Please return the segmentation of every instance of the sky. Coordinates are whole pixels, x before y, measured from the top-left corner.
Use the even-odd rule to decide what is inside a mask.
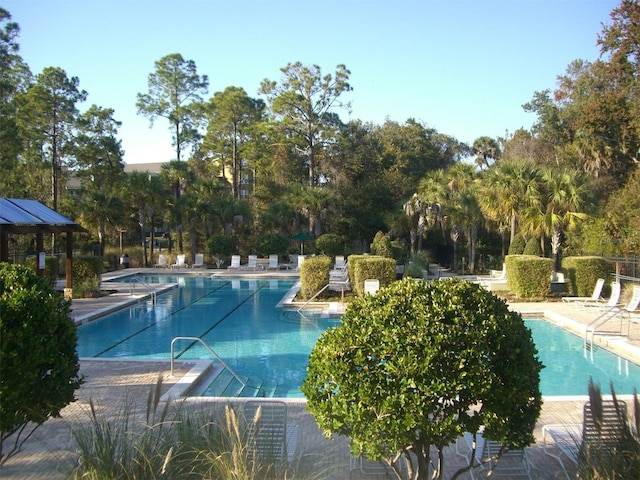
[[[168,122],[159,118],[150,129],[149,120],[136,112],[136,95],[148,91],[147,81],[156,61],[169,54],[180,53],[185,60],[194,60],[199,74],[209,76],[208,98],[230,86],[243,87],[250,97],[263,98],[257,93],[262,79],[281,80],[281,68],[298,61],[305,65],[319,65],[323,74],[334,73],[338,64],[347,65],[353,90],[340,97],[351,103],[351,112],[336,111],[344,122],[355,119],[380,125],[389,120],[402,123],[411,118],[470,145],[479,136],[501,137],[520,128],[530,128],[537,118],[521,108],[536,92],[556,88],[558,78],[574,59],[593,61],[600,57],[596,38],[621,0],[139,0],[0,0],[0,4],[20,26],[20,54],[35,75],[50,66],[62,68],[68,75],[78,77],[80,88],[88,92],[87,102],[78,106],[82,112],[92,104],[114,109],[114,118],[123,123],[119,130],[126,163],[160,162],[175,158]]]

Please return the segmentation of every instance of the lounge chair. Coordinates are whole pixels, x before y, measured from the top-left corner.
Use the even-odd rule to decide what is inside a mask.
[[[256,270],[261,269],[261,267],[257,262],[257,255],[249,255],[247,264],[241,267],[241,268],[249,270]]]
[[[567,479],[571,478],[564,461],[572,463],[574,468],[578,466],[579,448],[581,441],[581,430],[582,426],[578,424],[551,424],[543,426],[542,433],[543,447],[545,454],[557,459],[560,464]]]
[[[240,268],[241,256],[239,255],[232,255],[231,259],[231,263],[228,268],[229,269],[238,269]]]
[[[588,307],[600,307],[604,309],[610,309],[619,306],[619,302],[621,291],[621,286],[619,282],[612,282],[611,287],[611,295],[606,303],[599,301],[585,301],[580,303],[581,306]]]
[[[154,264],[154,268],[166,268],[169,266],[168,263],[167,256],[163,254],[159,254],[158,259],[158,263]]]
[[[473,435],[470,433],[465,433],[462,439],[466,445],[466,451],[459,447],[459,440],[456,444],[456,453],[466,458],[468,465],[479,465],[477,469],[470,469],[469,473],[472,479],[476,479],[475,475],[480,471],[488,470],[488,476],[492,478],[526,478],[531,480],[531,468],[525,450],[514,450],[502,447],[499,442],[491,440],[485,440],[480,431],[476,435],[476,443],[475,456],[472,456],[473,448]]]
[[[490,270],[490,280],[495,281],[505,280],[506,278],[506,263],[503,263],[503,267],[502,270]]]
[[[176,262],[170,265],[172,269],[177,269],[182,268],[186,266],[185,259],[186,258],[184,254],[180,254],[176,256]]]
[[[580,302],[590,302],[595,303],[603,301],[601,294],[605,281],[603,278],[598,278],[593,291],[592,295],[589,297],[562,297],[562,301],[567,303]]]
[[[296,270],[300,270],[303,263],[304,263],[305,257],[304,255],[298,255],[297,258],[297,266]]]
[[[278,465],[292,464],[297,456],[298,444],[298,425],[287,426],[287,410],[286,403],[279,401],[247,401],[244,406],[244,414],[248,424],[248,449],[250,458],[255,457],[266,462]]]
[[[269,261],[267,269],[270,270],[277,270],[280,268],[279,263],[279,258],[277,254],[270,254],[269,257]]]
[[[191,266],[191,268],[206,268],[205,264],[204,263],[204,254],[198,253],[196,253],[195,256],[194,262]]]
[[[620,454],[620,441],[624,438],[627,427],[627,407],[625,401],[615,400],[602,400],[601,417],[588,401],[583,407],[583,419],[582,438],[578,458],[579,471],[585,466],[596,466],[601,462],[608,462],[612,457]]]
[[[344,256],[338,254],[335,258],[334,269],[339,270],[343,270],[347,268],[347,261]]]

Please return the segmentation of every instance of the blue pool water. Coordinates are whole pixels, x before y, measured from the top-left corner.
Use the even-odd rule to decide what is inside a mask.
[[[159,296],[155,305],[150,301],[142,302],[79,328],[78,352],[80,357],[108,358],[169,359],[171,340],[178,336],[198,337],[203,339],[228,365],[251,385],[264,389],[268,395],[294,398],[303,396],[299,388],[304,378],[309,353],[323,331],[339,321],[301,314],[275,307],[296,281],[291,279],[213,279],[203,276],[145,276],[146,283],[179,283],[179,287]],[[590,375],[608,393],[610,380],[614,383],[617,394],[629,394],[640,385],[640,367],[597,347],[592,354],[584,355],[582,339],[543,320],[527,320],[544,366],[541,376],[541,389],[544,396],[586,395]],[[211,355],[198,343],[180,341],[176,346],[176,357],[180,359],[211,359]],[[219,395],[221,387],[213,384],[204,395]]]

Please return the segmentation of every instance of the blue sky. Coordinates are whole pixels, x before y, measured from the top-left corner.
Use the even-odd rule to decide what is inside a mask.
[[[147,92],[147,78],[157,60],[173,52],[196,62],[199,73],[210,76],[209,96],[231,85],[242,87],[255,98],[262,79],[280,80],[280,69],[292,61],[319,65],[324,73],[333,73],[342,62],[351,72],[352,91],[344,96],[352,105],[352,113],[338,112],[343,120],[356,119],[381,124],[387,119],[402,123],[409,117],[467,143],[482,135],[498,137],[522,127],[529,128],[536,118],[521,109],[536,91],[555,88],[557,78],[574,59],[597,60],[599,53],[597,37],[619,0],[171,0],[0,0],[20,27],[20,53],[35,75],[48,66],[62,67],[69,76],[77,76],[89,96],[82,110],[92,104],[115,109],[114,117],[123,123],[119,131],[127,163],[166,161],[174,157],[168,124],[160,118],[150,130],[148,120],[135,113],[136,94]]]

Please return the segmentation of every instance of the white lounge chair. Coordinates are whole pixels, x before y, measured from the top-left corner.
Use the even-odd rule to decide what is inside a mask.
[[[483,471],[488,469],[490,478],[507,478],[511,479],[524,478],[531,480],[531,468],[524,449],[520,450],[503,449],[502,445],[498,442],[484,439],[481,432],[476,433],[476,443],[475,456],[472,456],[473,436],[471,433],[465,433],[462,439],[466,445],[466,450],[460,449],[459,442],[456,442],[456,453],[466,458],[468,464],[479,465],[476,469],[471,469],[469,473],[472,479],[476,479],[477,470]],[[502,449],[502,455],[498,456]]]
[[[172,269],[177,269],[182,268],[186,266],[185,259],[186,258],[184,254],[180,254],[176,256],[176,262],[170,265]]]
[[[562,301],[567,303],[578,302],[591,302],[595,303],[604,301],[602,300],[601,293],[605,282],[605,278],[598,278],[593,291],[592,295],[589,297],[562,297]]]
[[[199,253],[195,253],[195,260],[191,267],[194,268],[205,268],[204,259],[204,254]]]
[[[279,258],[277,254],[270,254],[269,257],[268,270],[278,270],[279,268]]]
[[[304,255],[298,255],[297,258],[297,266],[296,270],[298,270],[299,271],[303,263],[304,263],[305,257]]]
[[[619,306],[619,302],[621,291],[621,286],[619,282],[614,281],[611,285],[611,294],[606,304],[601,301],[585,301],[580,303],[581,306],[588,307],[600,307],[604,309],[610,309]]]
[[[232,255],[231,259],[231,263],[228,268],[229,269],[238,269],[240,268],[241,256],[239,255]]]
[[[247,401],[244,405],[244,414],[248,424],[248,449],[250,457],[255,456],[269,463],[278,464],[292,464],[297,456],[298,444],[298,425],[287,426],[287,410],[286,403],[279,401]]]
[[[557,459],[560,464],[567,479],[571,478],[564,461],[572,462],[574,469],[578,464],[579,448],[581,441],[581,432],[582,426],[578,424],[551,424],[543,426],[542,433],[543,447],[545,454]]]
[[[606,462],[614,455],[619,454],[620,439],[624,438],[627,427],[627,406],[625,402],[620,400],[603,400],[600,414],[596,414],[592,409],[589,401],[583,406],[583,421],[582,436],[578,463],[583,462],[587,465],[593,466],[600,462]]]
[[[334,269],[339,270],[343,270],[347,268],[347,261],[344,256],[340,255],[336,255],[335,260]]]
[[[154,268],[166,268],[169,266],[168,263],[167,256],[163,254],[159,254],[158,259],[158,263],[154,264]]]
[[[241,267],[241,268],[249,270],[256,270],[260,268],[261,268],[258,264],[257,259],[257,255],[249,255],[248,257],[248,261],[246,265]]]

